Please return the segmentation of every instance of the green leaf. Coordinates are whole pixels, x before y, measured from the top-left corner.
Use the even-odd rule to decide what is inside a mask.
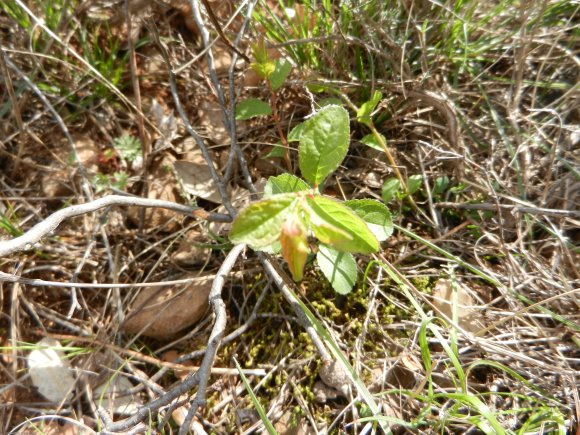
[[[398,179],[394,178],[390,178],[385,181],[383,185],[381,194],[382,198],[385,203],[389,203],[396,195],[400,189],[400,183]]]
[[[447,189],[450,183],[450,181],[449,177],[445,175],[437,178],[435,180],[432,192],[432,196],[436,198],[442,195]]]
[[[304,129],[305,125],[305,123],[302,123],[298,124],[292,129],[288,135],[287,140],[289,142],[295,142],[300,140],[300,137]]]
[[[343,102],[338,98],[334,97],[327,97],[329,98],[324,98],[317,102],[320,107],[325,107],[331,105],[343,106]]]
[[[383,152],[385,150],[384,149],[381,145],[373,133],[365,135],[360,142],[376,150]],[[381,135],[382,139],[383,138],[384,143],[386,143],[386,140],[382,134]]]
[[[246,390],[251,398],[253,404],[269,435],[278,435],[278,433],[269,419],[266,411],[263,407],[254,393],[252,388],[248,380],[244,374],[243,370],[238,362],[234,356],[234,363]]]
[[[268,103],[258,99],[250,98],[239,102],[236,107],[236,120],[246,120],[256,116],[269,115],[272,113],[272,109]]]
[[[326,177],[336,170],[345,157],[348,150],[350,135],[350,130],[348,114],[344,108],[337,106],[327,106],[319,111],[311,118],[306,121],[304,129],[300,137],[299,154],[299,164],[303,177],[312,185],[316,187],[323,182]]]
[[[297,201],[297,195],[293,193],[276,195],[264,200],[253,203],[243,209],[236,217],[232,225],[229,236],[231,242],[235,244],[245,243],[254,249],[259,249],[264,248],[274,243],[279,238],[282,225],[290,212],[292,212]]]
[[[421,186],[423,182],[423,178],[422,175],[419,174],[415,175],[411,175],[407,181],[407,194],[412,195],[418,191]]]
[[[138,157],[142,156],[142,150],[141,143],[139,139],[133,136],[126,134],[114,139],[114,146],[121,158],[129,162],[135,161]]]
[[[365,221],[359,217],[345,205],[326,197],[315,195],[317,196],[307,197],[307,207],[303,206],[308,220],[316,237],[322,242],[330,245],[336,249],[343,252],[349,252],[370,253],[377,252],[379,248],[379,244],[377,239],[369,229]]]
[[[337,293],[344,295],[350,293],[353,287],[356,282],[358,273],[356,261],[350,253],[341,252],[324,245],[320,245],[319,250],[316,257],[319,268]]]
[[[304,191],[310,189],[309,185],[301,179],[290,174],[285,173],[277,176],[273,176],[269,178],[264,189],[264,197],[267,198],[277,194]]]
[[[120,190],[124,190],[128,183],[129,179],[129,174],[123,171],[119,171],[114,173],[111,181],[111,185],[117,189]]]
[[[335,93],[339,92],[339,88],[336,86],[331,84],[315,83],[308,83],[306,86],[308,90],[314,93],[321,93],[326,92],[331,93]]]
[[[267,79],[275,72],[276,68],[276,63],[270,59],[268,52],[265,45],[264,39],[262,36],[256,43],[252,44],[252,51],[255,61],[250,64],[251,68],[258,73],[259,76],[263,79]]]
[[[358,200],[350,200],[343,203],[352,210],[367,223],[368,227],[379,241],[384,241],[393,234],[393,227],[391,214],[386,206],[382,203],[378,201],[370,199],[362,199]]]
[[[357,112],[357,119],[362,123],[369,126],[372,122],[371,116],[376,107],[380,101],[382,97],[382,93],[379,91],[375,91],[371,99],[367,102],[363,103]]]
[[[278,59],[275,64],[275,69],[268,78],[272,87],[274,91],[278,90],[284,83],[292,68],[291,63],[286,59]]]
[[[268,154],[263,157],[261,157],[262,159],[275,158],[281,158],[285,156],[286,148],[279,143],[275,145],[274,145],[272,149]]]

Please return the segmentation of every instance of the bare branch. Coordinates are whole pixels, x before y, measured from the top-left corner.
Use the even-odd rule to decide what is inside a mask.
[[[106,433],[115,433],[127,431],[158,411],[162,407],[169,404],[174,400],[187,393],[195,386],[199,386],[190,411],[180,433],[187,433],[189,425],[195,413],[199,407],[205,405],[207,385],[214,359],[220,344],[226,325],[226,314],[225,305],[221,297],[221,293],[225,282],[225,277],[231,272],[236,260],[246,245],[236,245],[229,253],[218,271],[210,292],[209,300],[216,318],[208,343],[206,351],[199,370],[191,374],[180,384],[160,397],[143,406],[132,416],[119,422],[106,425]]]
[[[109,195],[84,204],[74,205],[57,211],[33,227],[24,234],[11,240],[5,241],[0,241],[0,257],[12,254],[16,252],[32,249],[34,244],[38,243],[41,239],[53,231],[66,219],[85,214],[107,207],[120,205],[125,206],[154,207],[162,208],[172,210],[181,213],[212,221],[223,222],[230,222],[231,218],[226,215],[214,213],[209,213],[199,207],[192,207],[167,201],[127,196],[115,195]]]
[[[214,281],[209,296],[209,300],[216,317],[215,323],[209,338],[207,348],[199,370],[196,374],[198,374],[199,380],[199,384],[196,396],[186,417],[179,431],[179,435],[185,435],[189,432],[189,428],[195,414],[200,406],[205,406],[206,402],[206,391],[211,370],[216,354],[221,342],[225,329],[227,321],[227,315],[221,294],[225,281],[226,276],[229,274],[239,256],[246,246],[242,244],[234,247],[228,254],[220,268]]]
[[[232,205],[223,179],[216,170],[211,156],[204,141],[201,137],[195,130],[191,124],[183,107],[178,92],[175,75],[166,48],[161,41],[156,31],[153,31],[152,34],[162,56],[168,67],[170,87],[175,106],[189,135],[192,137],[198,146],[207,164],[212,179],[217,187],[224,206],[228,212],[233,216],[237,213]]]

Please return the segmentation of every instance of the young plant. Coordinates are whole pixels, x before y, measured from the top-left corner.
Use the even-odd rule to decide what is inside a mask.
[[[236,107],[236,119],[241,120],[245,120],[257,116],[267,116],[271,115],[276,127],[282,147],[275,147],[274,149],[281,149],[282,153],[278,156],[284,157],[288,170],[292,170],[289,154],[289,149],[288,142],[282,130],[280,114],[277,108],[277,91],[284,83],[292,67],[288,60],[284,59],[275,60],[271,58],[265,46],[263,37],[257,43],[252,45],[253,56],[255,61],[251,64],[252,68],[265,83],[269,91],[271,104],[267,102],[254,98],[250,98],[239,102]]]
[[[269,179],[265,189],[265,199],[251,204],[240,212],[233,223],[229,238],[235,244],[245,243],[257,250],[282,253],[295,280],[302,280],[304,267],[312,250],[308,237],[313,236],[320,242],[317,250],[316,261],[322,272],[337,292],[344,294],[350,292],[356,281],[357,273],[356,263],[352,254],[357,253],[369,254],[378,251],[380,242],[389,237],[392,232],[391,216],[385,205],[377,201],[366,199],[342,202],[322,195],[319,190],[327,177],[336,170],[346,156],[350,140],[349,116],[345,109],[334,104],[323,108],[299,127],[299,165],[304,180],[287,173]]]

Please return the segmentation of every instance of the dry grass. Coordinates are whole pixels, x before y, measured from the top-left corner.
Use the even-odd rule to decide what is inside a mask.
[[[421,176],[422,183],[412,202],[397,197],[388,204],[399,227],[367,270],[368,258],[358,259],[365,278],[351,295],[338,297],[312,266],[295,291],[330,332],[380,406],[382,416],[407,422],[392,427],[398,433],[499,433],[470,398],[478,399],[508,434],[576,432],[580,418],[580,297],[580,139],[578,89],[578,6],[569,1],[525,2],[372,2],[347,8],[304,2],[287,33],[267,25],[268,7],[260,1],[240,48],[249,53],[248,42],[263,34],[298,65],[277,96],[279,125],[266,117],[238,123],[236,135],[254,183],[286,170],[283,158],[263,158],[279,140],[278,125],[286,133],[327,96],[361,105],[375,88],[384,94],[374,125],[383,134],[403,177]],[[46,27],[36,26],[19,1],[7,0],[0,8],[0,240],[13,238],[65,205],[89,201],[111,190],[183,203],[191,202],[170,170],[175,159],[191,160],[195,147],[177,114],[175,131],[163,126],[150,111],[155,99],[166,116],[176,113],[165,62],[155,41],[159,37],[177,74],[176,88],[189,120],[208,145],[218,168],[232,176],[227,180],[236,209],[250,196],[241,164],[228,168],[229,141],[206,60],[197,57],[202,45],[186,2],[139,3],[131,12],[132,39],[128,39],[123,4],[109,10],[95,2],[27,2]],[[142,288],[121,288],[113,284],[159,283],[217,271],[230,248],[224,228],[162,209],[113,208],[69,220],[33,249],[0,259],[2,273],[56,282],[112,283],[109,288],[90,289],[1,281],[0,433],[33,433],[25,421],[45,415],[59,415],[97,430],[98,415],[90,390],[119,371],[133,382],[135,396],[145,404],[180,382],[182,364],[199,365],[214,320],[210,314],[194,325],[160,340],[127,333],[122,329]],[[232,273],[223,294],[228,314],[226,336],[214,366],[231,369],[234,355],[246,369],[263,369],[268,376],[249,376],[255,393],[279,431],[296,424],[309,433],[363,433],[368,409],[354,388],[332,389],[320,381],[321,359],[277,287],[269,281],[255,255],[248,251]],[[24,343],[35,343],[47,335],[84,350],[69,359],[79,375],[74,398],[59,406],[46,402],[29,383]],[[207,404],[197,419],[209,433],[248,433],[262,424],[236,372],[211,376]],[[384,155],[359,142],[368,131],[355,120],[349,157],[327,186],[327,194],[349,198],[380,197],[383,181],[396,176]],[[252,85],[247,63],[240,61],[233,74],[238,97],[270,98],[264,85]],[[445,312],[434,295],[444,279],[469,303]],[[227,93],[230,50],[218,37],[213,48],[218,76]],[[158,432],[175,433],[178,419],[165,408],[145,424]],[[128,133],[142,145],[138,158],[125,158],[117,141]],[[210,2],[222,27],[233,16],[238,3]],[[236,17],[225,32],[234,42],[244,19]],[[197,204],[209,211],[225,212],[202,198]],[[162,311],[158,316],[170,324],[176,315]],[[183,357],[175,363],[162,360],[172,355]],[[268,9],[285,20],[279,7]]]

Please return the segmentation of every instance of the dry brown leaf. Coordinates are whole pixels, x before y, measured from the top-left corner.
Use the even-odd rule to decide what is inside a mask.
[[[174,350],[169,350],[164,352],[162,356],[163,361],[174,363],[178,358],[183,355]],[[174,369],[174,375],[183,381],[192,371],[183,369]],[[193,361],[187,360],[179,363],[180,365],[190,367],[194,367]]]
[[[209,168],[200,153],[198,154],[188,153],[189,158],[193,160],[186,161],[184,160],[174,162],[174,166],[177,177],[184,191],[195,197],[199,197],[217,204],[221,204],[221,198],[218,189],[211,176]]]
[[[171,169],[174,162],[174,157],[167,155],[152,168],[148,178],[150,182],[147,197],[151,199],[157,199],[175,202],[180,202],[176,190],[177,182]],[[157,228],[162,227],[167,231],[176,231],[180,220],[172,218],[179,216],[176,212],[159,208],[148,208],[144,210],[145,217],[143,222],[144,228]],[[140,217],[143,209],[136,207],[130,207],[127,213],[132,222],[138,225],[140,222]]]
[[[202,243],[200,233],[194,232],[186,235],[183,240],[181,240],[177,249],[171,258],[175,263],[185,267],[201,265],[205,263],[211,254],[210,249],[198,246],[196,244]]]
[[[108,411],[110,415],[130,415],[136,412],[138,408],[141,404],[138,397],[130,392],[134,386],[127,378],[121,375],[116,375],[112,381],[108,381],[94,389],[93,394],[93,399],[98,405]]]
[[[456,283],[458,323],[460,327],[472,333],[476,333],[485,327],[481,317],[481,311],[474,306],[474,300],[469,291],[464,285]],[[454,290],[452,281],[448,279],[439,279],[435,285],[433,292],[433,304],[437,310],[436,313],[439,317],[443,317],[442,314],[452,320],[453,312],[453,294]]]
[[[214,275],[203,275],[198,277],[186,287],[178,286],[170,286],[162,288],[153,287],[142,289],[134,302],[122,327],[125,332],[133,334],[139,333],[146,336],[162,340],[172,338],[178,333],[201,319],[208,308],[208,298]]]
[[[214,65],[216,72],[219,76],[225,76],[228,72],[232,60],[231,49],[220,41],[215,44],[212,48],[212,52],[214,60]],[[201,63],[204,76],[210,76],[209,69],[207,63],[207,57],[204,56]]]
[[[70,196],[73,192],[71,187],[71,183],[68,177],[67,171],[56,171],[44,174],[42,178],[42,189],[45,197],[50,198],[54,198],[65,197]]]
[[[81,136],[75,138],[75,148],[79,161],[85,168],[90,174],[98,172],[98,159],[101,151],[99,147],[94,140],[87,136]]]
[[[229,136],[223,122],[223,112],[221,107],[217,102],[209,100],[204,100],[198,109],[199,124],[203,129],[207,138],[217,145],[223,145],[229,143]]]
[[[155,141],[153,149],[157,151],[165,148],[171,146],[172,141],[177,137],[178,127],[178,123],[171,110],[161,106],[156,99],[153,98],[150,111],[153,116],[156,125],[161,135]]]
[[[386,383],[398,388],[411,389],[415,387],[416,381],[416,377],[414,372],[410,370],[402,364],[397,364],[389,370],[386,376]]]

